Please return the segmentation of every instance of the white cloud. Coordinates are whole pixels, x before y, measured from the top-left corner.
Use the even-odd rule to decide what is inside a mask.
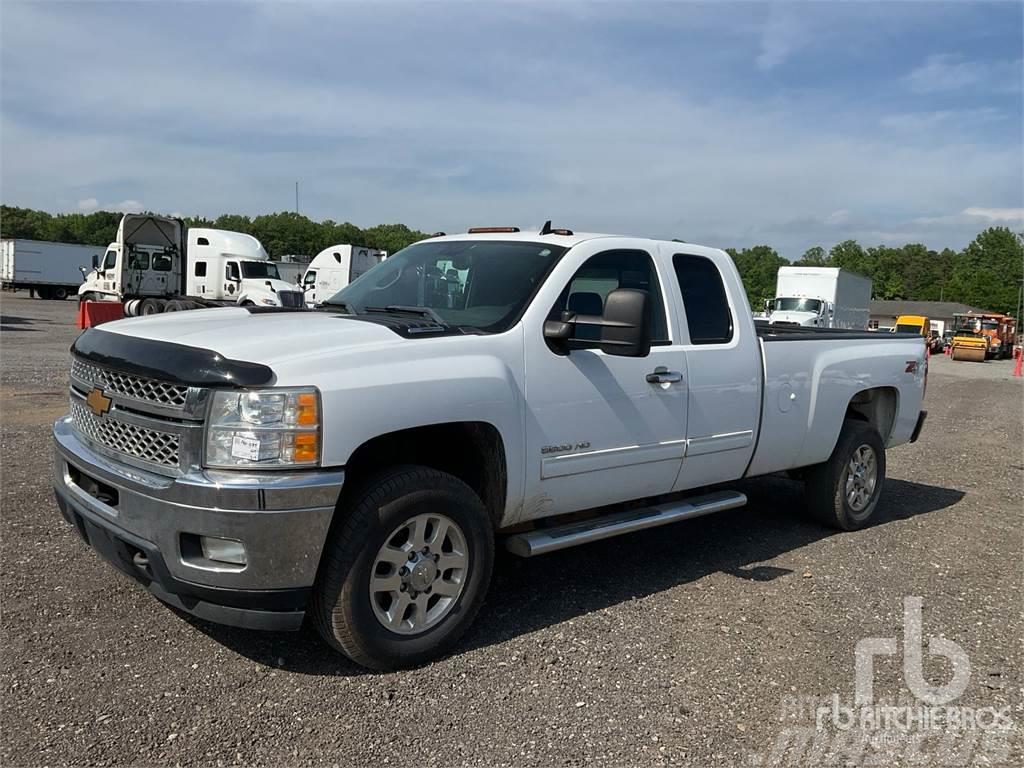
[[[145,206],[140,202],[136,200],[126,200],[106,207],[110,210],[122,213],[139,213],[145,211]]]
[[[909,88],[916,93],[927,94],[959,90],[970,87],[988,91],[1003,91],[1020,89],[1022,60],[979,61],[965,60],[962,56],[955,54],[934,54],[927,57],[924,63],[910,72],[904,79]]]
[[[980,218],[993,222],[1024,222],[1024,208],[999,208],[973,207],[964,208],[963,214],[968,216]]]
[[[82,199],[77,202],[77,207],[81,210],[86,212],[96,210],[99,206],[98,200],[94,196],[89,198]]]

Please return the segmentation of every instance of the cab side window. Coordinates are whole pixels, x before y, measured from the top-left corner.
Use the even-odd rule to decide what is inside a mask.
[[[227,262],[225,269],[225,276],[228,281],[236,281],[240,280],[240,274],[239,265],[235,262]]]
[[[730,342],[733,336],[733,320],[720,271],[711,260],[705,257],[677,253],[673,258],[674,270],[681,290],[691,343],[696,344],[716,344]]]
[[[207,273],[207,263],[204,261],[196,261],[194,267],[194,275],[197,277],[205,277]]]
[[[112,269],[115,267],[117,254],[115,250],[110,250],[106,252],[106,254],[102,266],[102,270]]]
[[[668,327],[661,290],[653,260],[647,252],[638,250],[613,250],[596,254],[588,259],[571,279],[547,317],[551,320],[560,320],[563,312],[602,317],[606,298],[610,292],[619,288],[639,289],[648,292],[648,304],[651,314],[652,344],[669,344]],[[579,324],[574,327],[574,338],[570,343],[570,348],[595,348],[599,346],[601,335],[601,326]]]
[[[311,285],[315,284],[317,277],[317,272],[314,270],[309,270],[305,275],[303,279],[303,285]]]

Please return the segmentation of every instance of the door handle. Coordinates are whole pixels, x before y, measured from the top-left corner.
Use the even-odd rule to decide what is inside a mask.
[[[675,371],[670,371],[664,367],[657,367],[655,371],[646,375],[646,382],[654,384],[659,384],[674,383],[682,381],[682,373]]]

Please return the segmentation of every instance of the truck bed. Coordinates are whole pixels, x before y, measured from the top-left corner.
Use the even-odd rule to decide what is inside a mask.
[[[907,442],[913,433],[920,408],[922,382],[927,368],[923,339],[920,335],[791,326],[757,325],[764,368],[761,421],[757,446],[747,474],[753,476],[818,464],[828,459],[845,418],[848,405],[858,393],[870,390],[879,392],[878,407],[884,409],[888,428],[881,430],[883,442],[889,447]]]

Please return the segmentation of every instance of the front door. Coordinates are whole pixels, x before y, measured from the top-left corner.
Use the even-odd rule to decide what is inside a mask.
[[[659,279],[655,255],[635,248],[614,248],[614,241],[603,240],[574,247],[548,282],[563,274],[562,282],[553,288],[546,284],[534,302],[547,302],[547,318],[559,319],[564,311],[585,315],[601,315],[608,292],[618,288],[639,288],[649,292],[652,314],[652,348],[645,358],[608,355],[599,348],[600,327],[578,325],[568,354],[560,354],[541,339],[526,339],[527,503],[521,516],[524,520],[669,492],[679,472],[685,445],[687,402],[686,356],[673,340],[666,314],[665,279]],[[525,326],[527,334],[543,333],[535,319]]]

